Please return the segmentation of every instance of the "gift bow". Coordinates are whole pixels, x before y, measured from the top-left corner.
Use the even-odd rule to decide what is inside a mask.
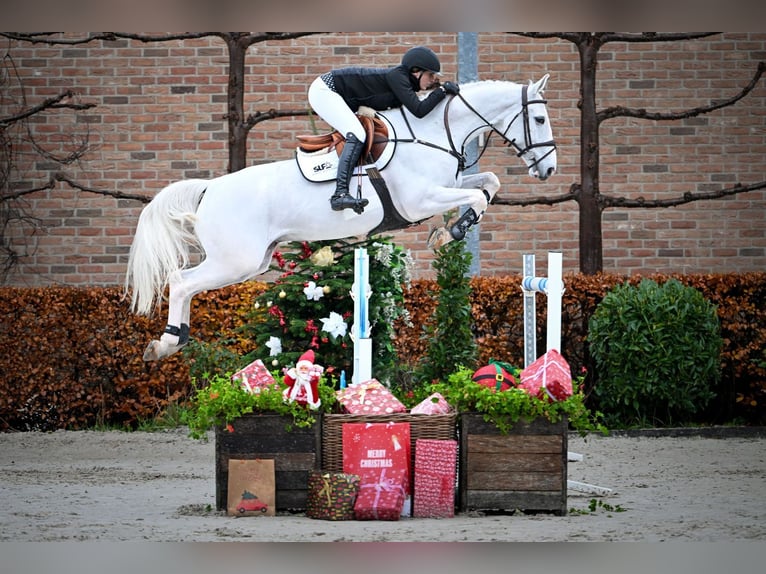
[[[330,507],[332,503],[331,494],[331,488],[329,479],[331,475],[326,474],[321,476],[325,485],[322,488],[319,492],[320,498],[324,494],[327,498],[327,503]]]
[[[375,488],[375,495],[372,508],[375,518],[378,519],[378,505],[380,496],[382,492],[393,492],[399,489],[403,494],[405,493],[403,485],[401,483],[397,484],[394,478],[385,478],[386,469],[382,469],[377,482],[373,482],[362,484],[360,488]]]
[[[364,404],[366,393],[368,389],[373,389],[377,387],[376,383],[371,382],[369,383],[360,383],[357,385],[355,385],[354,392],[358,390],[359,394],[359,403]]]

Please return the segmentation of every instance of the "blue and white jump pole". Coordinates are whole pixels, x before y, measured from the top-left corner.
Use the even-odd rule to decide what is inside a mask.
[[[371,332],[369,317],[369,299],[372,292],[369,282],[369,258],[365,248],[356,248],[354,255],[354,282],[350,293],[354,303],[354,322],[351,335],[354,343],[354,350],[352,384],[361,383],[372,379],[372,340],[370,336]]]
[[[547,350],[555,349],[561,352],[561,315],[562,297],[564,290],[562,270],[562,252],[548,252],[548,277],[535,277],[535,254],[523,254],[523,273],[522,288],[524,296],[524,361],[526,367],[537,359],[536,342],[536,312],[535,297],[536,293],[544,293],[547,298]]]

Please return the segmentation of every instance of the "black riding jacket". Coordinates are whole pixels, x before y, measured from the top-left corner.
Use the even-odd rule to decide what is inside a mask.
[[[379,111],[404,106],[416,117],[422,118],[447,96],[442,89],[433,90],[425,99],[420,100],[416,94],[419,87],[417,79],[408,72],[402,65],[391,68],[367,68],[355,67],[332,70],[335,91],[342,96],[352,111],[356,112],[360,106],[366,106]]]

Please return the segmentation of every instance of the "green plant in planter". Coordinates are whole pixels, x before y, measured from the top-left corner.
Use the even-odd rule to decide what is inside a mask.
[[[601,414],[597,412],[591,412],[585,405],[585,398],[581,390],[583,376],[573,382],[574,393],[564,401],[551,401],[532,396],[522,389],[513,387],[504,391],[497,391],[472,380],[473,370],[460,367],[444,381],[432,385],[430,390],[442,394],[450,405],[460,412],[476,412],[484,415],[484,420],[495,425],[501,433],[507,434],[517,422],[525,420],[530,421],[542,416],[553,423],[560,421],[566,415],[570,427],[584,435],[590,432],[600,432],[607,435],[607,428],[600,423]]]
[[[694,288],[685,286],[673,278],[661,285],[649,279],[643,279],[637,287],[627,284],[618,285],[604,297],[589,321],[588,343],[597,368],[597,379],[594,391],[600,408],[610,424],[623,426],[664,424],[693,422],[693,415],[705,407],[714,396],[712,389],[721,377],[720,357],[722,341],[716,307]]]
[[[286,386],[280,382],[276,382],[257,393],[251,393],[242,388],[240,384],[232,381],[229,375],[214,375],[209,378],[204,386],[195,389],[188,408],[181,421],[188,426],[190,437],[200,439],[206,438],[207,431],[219,426],[226,426],[243,415],[256,412],[272,413],[292,417],[292,423],[287,426],[286,430],[291,430],[293,425],[299,428],[307,428],[316,423],[318,413],[332,411],[336,401],[334,389],[326,383],[323,376],[319,382],[319,396],[322,404],[316,411],[296,402],[286,402],[283,397],[283,392]]]

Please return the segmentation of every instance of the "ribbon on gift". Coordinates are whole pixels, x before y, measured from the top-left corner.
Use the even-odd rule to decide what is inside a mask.
[[[376,381],[368,381],[370,382],[360,383],[353,386],[354,392],[359,391],[359,403],[364,404],[365,399],[367,390],[377,388],[380,383]]]
[[[385,478],[386,469],[382,469],[379,477],[376,482],[365,483],[360,485],[360,489],[367,488],[371,488],[375,489],[375,495],[372,508],[374,518],[378,520],[378,507],[380,496],[382,492],[392,492],[399,490],[405,495],[403,484],[396,484],[393,478]]]
[[[324,494],[327,498],[327,503],[330,507],[332,503],[331,493],[330,478],[330,474],[323,474],[322,477],[324,485],[318,494],[320,497]]]

